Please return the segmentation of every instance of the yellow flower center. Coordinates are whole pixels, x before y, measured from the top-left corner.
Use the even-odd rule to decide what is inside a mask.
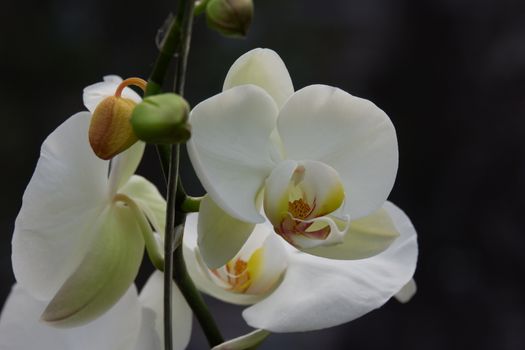
[[[262,257],[262,249],[260,248],[255,250],[247,261],[239,257],[231,260],[225,265],[223,267],[216,269],[211,269],[210,272],[222,282],[225,284],[224,288],[237,293],[245,293],[252,284],[254,280],[259,274],[262,263],[261,259]]]
[[[312,210],[312,209],[308,203],[302,198],[288,202],[288,211],[294,218],[303,219],[307,218],[310,214]]]

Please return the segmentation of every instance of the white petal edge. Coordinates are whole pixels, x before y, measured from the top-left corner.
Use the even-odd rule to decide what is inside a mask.
[[[108,196],[107,176],[108,162],[97,158],[92,152],[87,135],[91,115],[87,112],[80,112],[69,118],[47,137],[43,144],[35,171],[25,191],[20,211],[16,219],[12,243],[12,260],[14,273],[17,280],[30,294],[37,298],[48,300],[54,295],[63,283],[76,268],[85,254],[93,236],[88,234],[91,227],[107,204]]]
[[[102,82],[100,82],[90,85],[83,90],[83,102],[86,108],[93,114],[98,104],[104,99],[115,94],[115,92],[122,80],[119,76],[113,75],[109,75],[104,77]],[[130,88],[126,87],[123,91],[121,96],[132,100],[138,103],[141,101],[141,97],[134,91]]]
[[[388,116],[370,101],[353,96],[340,89],[324,85],[311,85],[300,90],[290,97],[281,110],[278,119],[278,130],[282,140],[286,158],[298,160],[310,159],[326,163],[336,170],[345,188],[345,203],[344,212],[355,219],[368,215],[379,208],[385,201],[393,186],[398,166],[398,150],[395,130]]]
[[[173,325],[173,350],[181,350],[185,349],[191,337],[192,321],[192,313],[183,296],[178,287],[173,282],[172,291],[172,303]],[[164,349],[163,311],[163,273],[156,271],[149,278],[141,292],[139,298],[143,306],[147,310],[151,310],[155,316],[154,319],[154,327],[160,341],[161,348]]]
[[[401,289],[413,276],[417,259],[417,239],[415,229],[406,215],[394,205],[388,202],[383,205],[392,217],[401,236],[384,252],[368,259],[343,261],[320,258],[299,252],[291,256],[287,272],[280,286],[267,298],[243,311],[243,316],[250,326],[276,332],[291,332],[315,330],[334,326],[351,321],[381,306]]]
[[[417,291],[417,286],[415,281],[412,277],[412,279],[396,293],[395,298],[401,303],[406,303],[410,301],[416,293]]]
[[[140,140],[129,148],[112,159],[109,180],[109,186],[110,196],[112,196],[127,183],[136,170],[141,161],[145,147],[145,143]]]
[[[203,259],[207,266],[211,268],[217,268],[223,266],[237,254],[252,232],[256,224],[244,222],[237,219],[224,212],[209,196],[205,196],[201,201],[198,217],[197,231],[198,233],[198,246]]]
[[[270,96],[262,89],[253,85],[244,85],[227,90],[200,103],[191,111],[192,136],[187,145],[189,155],[198,177],[211,198],[224,210],[232,216],[240,220],[255,223],[264,221],[256,205],[256,197],[273,167],[277,150],[270,139],[270,135],[275,127],[277,108]]]
[[[131,286],[124,296],[104,315],[95,321],[80,327],[69,329],[58,329],[49,326],[39,320],[41,314],[46,305],[44,301],[36,300],[19,285],[14,285],[4,306],[0,320],[0,349],[5,350],[36,349],[45,350],[67,349],[72,350],[127,350],[133,348],[141,322],[141,310],[135,286]]]
[[[240,56],[233,64],[228,72],[223,87],[223,91],[233,87],[248,84],[257,85],[266,91],[274,100],[279,108],[283,105],[288,98],[293,94],[294,90],[293,84],[285,64],[277,53],[270,49],[256,48]]]
[[[239,350],[252,349],[262,343],[271,333],[263,329],[258,329],[239,337],[230,340],[223,343],[212,348],[212,350]]]
[[[119,192],[127,195],[135,201],[140,208],[146,215],[146,216],[153,227],[155,232],[164,238],[164,231],[166,219],[166,201],[155,185],[142,176],[137,175],[133,175],[125,185],[121,188]]]

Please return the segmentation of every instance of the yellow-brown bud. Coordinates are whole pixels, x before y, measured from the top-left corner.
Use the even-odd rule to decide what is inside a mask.
[[[131,116],[136,103],[130,99],[114,96],[110,96],[103,100],[97,107],[93,114],[89,130],[89,142],[95,154],[100,158],[107,160],[122,152],[134,144],[138,139],[134,133],[130,121]]]

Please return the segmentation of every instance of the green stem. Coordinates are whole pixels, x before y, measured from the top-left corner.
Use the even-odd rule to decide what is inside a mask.
[[[164,152],[161,153],[164,173],[167,171],[167,205],[164,250],[164,297],[163,301],[164,317],[164,336],[165,350],[173,350],[173,344],[172,323],[173,325],[172,304],[173,252],[174,249],[177,189],[177,185],[179,181],[179,163],[180,145],[171,145],[171,151],[168,153],[166,148],[159,148]],[[149,80],[145,95],[159,93],[163,84],[168,67],[174,54],[180,55],[184,49],[184,32],[183,27],[187,22],[186,18],[193,15],[192,6],[187,6],[188,0],[180,0],[176,18],[172,23],[167,35],[164,39],[161,46],[160,52]],[[168,159],[169,163],[165,164]],[[189,1],[193,5],[192,0]]]
[[[192,203],[193,208],[197,205],[196,201],[188,200],[179,178],[179,163],[180,145],[159,145],[157,149],[161,162],[168,189],[167,198],[167,210],[165,240],[164,291],[164,327],[165,349],[172,350],[173,346],[172,331],[171,294],[173,277],[199,322],[211,347],[223,342],[222,336],[212,316],[188,273],[183,259],[182,236],[185,218],[185,214],[181,212],[185,202]],[[184,88],[185,78],[193,18],[194,0],[179,0],[177,15],[172,22],[166,36],[162,42],[159,55],[156,61],[146,89],[145,96],[153,95],[160,93],[172,58],[176,56],[175,83],[175,92],[182,96]]]
[[[176,236],[174,239],[175,247],[173,264],[174,272],[173,278],[193,311],[203,330],[211,347],[218,345],[224,341],[214,319],[188,273],[183,256],[183,247],[182,243],[185,218],[186,214],[181,212],[182,205],[187,197],[184,192],[182,185],[179,180],[176,186],[180,189],[177,204]],[[174,92],[183,97],[187,67],[188,57],[191,39],[191,35],[194,13],[194,0],[189,0],[186,4],[185,16],[182,26],[182,36],[181,47],[177,60],[177,64],[175,68]],[[180,145],[175,145],[176,153],[180,153]]]
[[[171,153],[170,165],[168,171],[168,183],[167,204],[166,227],[164,246],[164,332],[165,350],[173,350],[172,327],[172,287],[173,265],[173,256],[175,229],[176,194],[178,178],[179,160],[179,146],[175,145]]]
[[[188,273],[184,262],[182,244],[174,253],[174,267],[175,271],[174,278],[186,300],[192,309],[206,336],[211,348],[224,342],[224,340],[214,320],[201,295],[196,288]],[[186,215],[183,214],[178,216],[180,217]]]

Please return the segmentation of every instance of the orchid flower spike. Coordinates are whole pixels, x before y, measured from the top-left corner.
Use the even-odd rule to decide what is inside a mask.
[[[5,350],[35,349],[44,350],[55,350],[59,349],[78,350],[164,350],[162,325],[163,317],[162,298],[163,278],[162,273],[157,271],[150,277],[138,296],[136,286],[131,286],[121,298],[103,315],[93,322],[75,328],[61,329],[39,321],[39,317],[46,307],[46,302],[34,298],[18,284],[13,287],[0,316],[0,349]],[[192,314],[181,293],[174,283],[173,288],[173,295],[172,312],[177,321],[173,328],[174,350],[181,350],[185,349],[190,340],[192,320]]]
[[[249,237],[255,224],[268,220],[276,233],[297,249],[317,256],[343,260],[368,258],[386,250],[400,235],[391,216],[383,206],[394,183],[398,164],[398,153],[395,129],[387,115],[370,101],[354,96],[340,89],[324,85],[311,85],[294,92],[292,82],[285,65],[277,53],[268,49],[255,49],[241,56],[230,69],[225,79],[223,92],[198,104],[191,113],[192,137],[188,143],[189,155],[198,176],[215,205],[203,209],[199,218],[199,247],[204,261],[212,268],[222,266],[233,258]],[[264,210],[261,214],[261,201]]]
[[[84,91],[84,103],[89,111],[77,113],[68,119],[47,137],[42,146],[40,156],[34,173],[24,194],[22,206],[16,220],[12,243],[12,260],[15,277],[21,288],[29,295],[47,305],[41,316],[42,320],[53,325],[64,327],[84,324],[102,315],[124,295],[134,280],[142,260],[146,240],[149,247],[148,252],[162,251],[155,246],[161,241],[165,217],[165,202],[155,186],[142,177],[133,175],[141,159],[144,148],[144,142],[138,142],[109,162],[95,156],[88,141],[88,130],[91,119],[91,114],[103,99],[114,94],[122,79],[110,75],[102,82],[87,87]],[[140,101],[140,97],[127,87],[121,94],[131,100]]]

